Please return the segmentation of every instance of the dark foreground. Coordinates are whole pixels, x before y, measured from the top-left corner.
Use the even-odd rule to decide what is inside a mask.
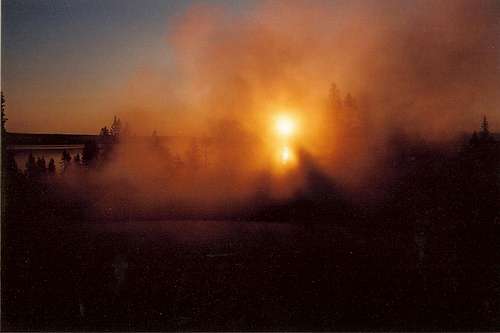
[[[497,226],[467,228],[439,229],[431,226],[417,230],[374,230],[359,228],[257,223],[193,221],[99,223],[64,226],[48,226],[41,221],[36,225],[12,226],[7,230],[3,249],[2,330],[306,330],[388,330],[444,330],[496,329],[500,327],[499,302],[498,230]]]

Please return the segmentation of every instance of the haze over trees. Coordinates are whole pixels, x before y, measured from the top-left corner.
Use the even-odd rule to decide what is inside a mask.
[[[489,286],[495,278],[493,253],[497,241],[495,231],[500,221],[500,145],[485,115],[478,123],[478,130],[444,143],[395,131],[385,147],[385,154],[380,157],[377,176],[383,171],[383,177],[371,179],[361,187],[349,187],[323,168],[333,161],[319,161],[305,150],[298,150],[296,168],[278,175],[268,172],[244,173],[251,176],[251,195],[238,197],[240,186],[249,186],[233,175],[242,161],[254,158],[247,149],[223,151],[234,145],[233,139],[249,142],[251,137],[239,136],[244,132],[237,123],[225,122],[219,129],[219,136],[212,138],[193,138],[180,147],[155,131],[143,140],[129,140],[120,129],[118,117],[113,120],[112,130],[103,127],[97,140],[85,143],[81,154],[63,150],[60,159],[60,173],[56,168],[56,160],[30,154],[23,169],[18,169],[15,163],[3,163],[3,176],[6,181],[5,200],[8,225],[33,225],[32,212],[36,212],[38,224],[52,225],[56,227],[99,222],[122,223],[129,221],[215,219],[219,220],[275,222],[300,227],[299,245],[317,233],[338,241],[338,235],[330,235],[331,230],[341,228],[363,234],[360,241],[343,241],[341,248],[333,247],[327,240],[316,253],[317,241],[311,243],[303,260],[325,260],[326,264],[321,264],[328,277],[320,281],[321,290],[331,288],[338,295],[335,299],[301,293],[301,302],[312,306],[319,298],[326,306],[315,311],[325,315],[342,299],[343,309],[355,306],[346,301],[355,291],[348,282],[343,282],[349,291],[347,296],[329,284],[338,268],[321,256],[347,249],[370,254],[377,249],[403,263],[400,270],[381,273],[383,280],[372,282],[380,290],[385,290],[387,282],[408,281],[409,286],[397,286],[421,304],[439,312],[438,298],[447,305],[454,304],[466,293],[477,311],[454,310],[452,315],[456,323],[465,323],[461,318],[467,316],[491,325],[490,308],[480,307],[485,301],[496,302]],[[333,84],[328,106],[332,120],[332,127],[337,129],[332,142],[344,141],[342,148],[331,147],[333,154],[349,157],[358,162],[356,154],[368,149],[367,139],[357,136],[365,125],[357,100],[348,93],[344,94]],[[291,192],[276,194],[275,188],[280,182],[298,182]],[[372,263],[366,263],[364,257],[348,254],[357,264],[377,269]],[[335,263],[351,273],[357,270],[341,259]],[[379,307],[360,297],[372,313],[379,313]],[[474,267],[478,262],[483,273],[479,277]],[[423,317],[430,321],[433,315],[427,312]],[[281,242],[269,236],[272,245]],[[395,298],[388,297],[401,306],[405,305]],[[115,287],[112,295],[122,295]],[[398,247],[398,255],[393,254],[393,247]]]
[[[1,329],[7,331],[498,331],[500,324],[500,113],[499,36],[500,0],[338,1],[146,1],[122,0],[118,1],[3,1],[2,6],[2,65],[2,83],[8,93],[1,103],[2,166],[1,238]]]

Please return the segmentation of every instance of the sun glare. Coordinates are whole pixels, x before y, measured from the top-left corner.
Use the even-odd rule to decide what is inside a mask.
[[[281,116],[276,119],[276,128],[277,132],[280,136],[287,137],[291,136],[295,132],[295,128],[296,126],[294,120],[289,117],[285,116]]]
[[[296,119],[289,114],[291,113],[276,113],[273,118],[272,127],[274,135],[273,143],[274,143],[276,151],[276,160],[279,164],[282,171],[287,170],[296,163],[295,148],[294,148],[297,142],[298,130],[298,125]]]
[[[282,148],[280,154],[280,159],[283,164],[287,164],[291,159],[292,158],[292,154],[290,148],[287,146],[286,146]]]

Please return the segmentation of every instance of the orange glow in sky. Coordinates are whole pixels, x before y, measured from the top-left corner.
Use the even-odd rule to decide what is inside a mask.
[[[295,132],[296,126],[295,122],[291,117],[282,115],[282,116],[277,117],[276,122],[276,129],[278,134],[283,137],[288,137],[292,136]]]

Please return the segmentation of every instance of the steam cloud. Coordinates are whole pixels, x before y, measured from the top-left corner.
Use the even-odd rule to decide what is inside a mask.
[[[171,51],[168,69],[142,68],[128,86],[126,105],[117,104],[123,118],[128,118],[134,131],[148,134],[156,129],[160,134],[211,138],[210,168],[191,175],[168,175],[166,154],[127,145],[114,154],[113,161],[94,182],[110,187],[126,183],[132,190],[127,192],[131,202],[146,210],[160,207],[171,200],[179,200],[197,207],[226,207],[244,201],[253,195],[263,173],[273,173],[270,160],[275,148],[269,129],[270,116],[281,109],[291,110],[297,116],[301,130],[297,143],[330,175],[342,182],[354,185],[375,168],[388,137],[395,130],[433,140],[449,139],[463,131],[473,131],[483,113],[488,115],[492,127],[499,125],[498,113],[500,80],[499,69],[500,3],[496,1],[455,1],[448,1],[293,1],[253,3],[244,10],[201,4],[192,6],[169,27],[166,41]],[[282,181],[290,191],[301,186],[299,169]],[[102,203],[103,207],[120,200],[115,193]],[[177,150],[183,157],[187,148],[169,146],[170,154]],[[285,186],[276,181],[274,192]]]

